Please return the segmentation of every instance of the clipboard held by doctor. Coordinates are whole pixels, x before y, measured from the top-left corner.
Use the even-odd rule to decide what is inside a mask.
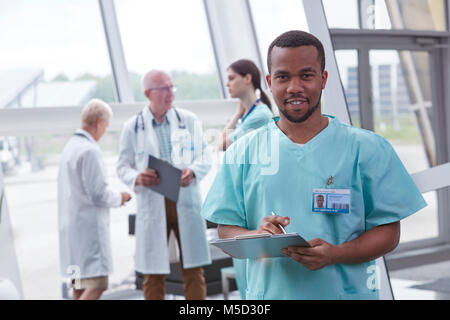
[[[177,202],[181,185],[181,176],[182,170],[178,169],[168,162],[155,157],[149,154],[148,168],[155,171],[158,175],[160,180],[159,184],[155,186],[149,186],[152,190],[161,194],[172,201]]]

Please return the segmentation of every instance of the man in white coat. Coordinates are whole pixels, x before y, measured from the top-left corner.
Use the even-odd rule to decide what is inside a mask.
[[[93,99],[82,109],[82,128],[78,129],[66,145],[62,154],[59,168],[58,181],[58,207],[59,241],[61,273],[65,277],[73,273],[73,299],[98,299],[108,285],[108,275],[112,273],[112,262],[110,242],[109,217],[109,207],[120,207],[131,198],[130,193],[114,191],[108,186],[105,169],[100,148],[97,143],[105,132],[112,114],[111,108],[101,100]]]
[[[206,298],[206,285],[202,266],[211,264],[210,251],[206,237],[206,221],[200,216],[201,200],[198,182],[209,172],[211,160],[203,136],[201,124],[197,117],[189,111],[173,107],[174,91],[172,80],[167,73],[157,70],[152,70],[145,75],[142,82],[144,93],[149,102],[139,114],[131,118],[125,123],[122,133],[117,172],[122,181],[135,191],[137,199],[136,230],[136,270],[144,275],[143,291],[145,299],[163,300],[165,295],[165,275],[170,273],[168,246],[168,240],[171,230],[175,234],[180,250],[180,264],[183,276],[185,298],[199,300]],[[182,170],[179,198],[176,203],[147,187],[160,183],[156,173],[147,169],[149,155],[168,161]]]

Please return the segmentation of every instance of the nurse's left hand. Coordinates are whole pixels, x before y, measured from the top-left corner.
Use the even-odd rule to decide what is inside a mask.
[[[326,266],[334,264],[334,252],[335,246],[321,239],[317,238],[308,242],[311,246],[310,248],[294,246],[291,246],[282,250],[282,253],[300,263],[310,270],[317,270],[326,267]]]

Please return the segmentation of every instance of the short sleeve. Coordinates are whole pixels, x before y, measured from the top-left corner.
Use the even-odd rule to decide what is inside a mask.
[[[423,208],[427,205],[420,192],[390,144],[382,137],[376,136],[378,140],[370,154],[370,158],[360,165],[362,180],[364,203],[365,209],[366,231],[380,225],[396,222],[409,216]]]
[[[241,165],[235,163],[229,164],[225,162],[227,158],[233,158],[234,149],[232,145],[225,153],[224,162],[220,168],[208,193],[205,200],[200,214],[207,220],[218,224],[239,226],[242,227],[247,228],[245,213],[245,207],[243,194],[242,175],[242,170]]]
[[[228,137],[232,141],[234,142],[241,137],[248,133],[261,127],[265,125],[272,120],[272,115],[268,107],[264,105],[259,107],[254,111],[242,122],[235,129]]]
[[[229,133],[228,138],[232,143],[236,142],[236,140],[243,136],[245,133],[244,129],[243,128],[242,123],[239,123],[231,133]]]
[[[267,124],[271,119],[272,118],[268,117],[265,113],[256,113],[255,116],[247,118],[242,125],[242,130],[248,132],[248,131],[257,129]]]

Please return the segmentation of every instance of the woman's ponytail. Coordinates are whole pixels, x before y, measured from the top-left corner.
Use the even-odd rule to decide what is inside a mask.
[[[260,88],[259,87],[260,93],[260,97],[261,101],[267,105],[272,112],[273,112],[270,99],[266,93]]]

